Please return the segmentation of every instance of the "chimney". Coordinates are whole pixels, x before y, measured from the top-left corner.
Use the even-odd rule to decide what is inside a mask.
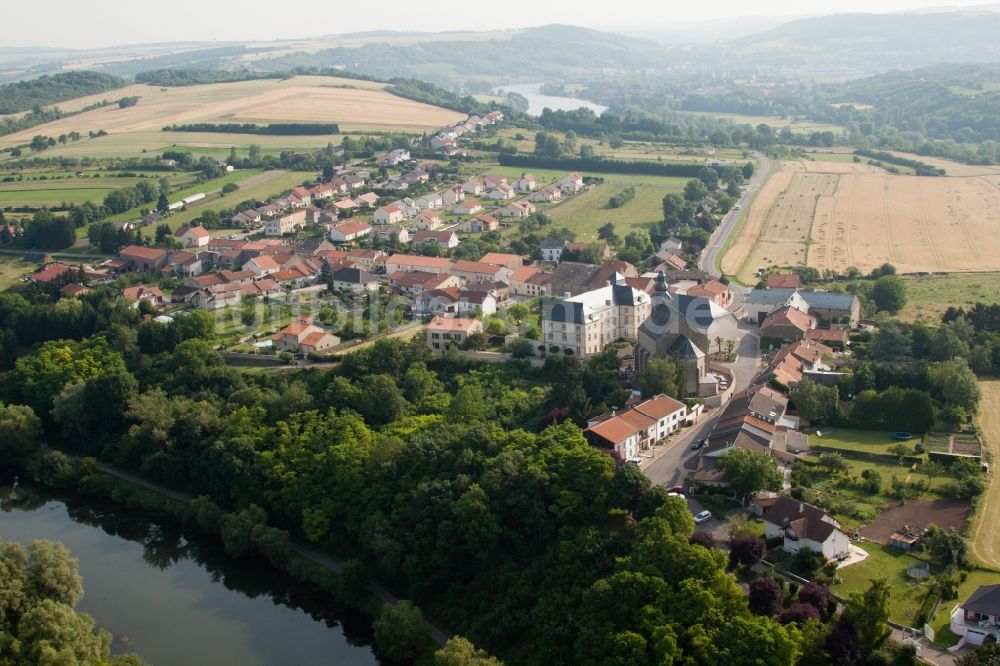
[[[799,507],[799,514],[804,513],[804,503],[800,502]]]
[[[567,299],[571,298],[571,292],[567,291],[565,291],[563,295],[565,296],[563,297]]]

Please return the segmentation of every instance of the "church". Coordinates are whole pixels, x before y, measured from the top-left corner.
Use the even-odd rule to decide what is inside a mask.
[[[656,279],[655,290],[652,300],[652,312],[639,328],[635,356],[637,370],[642,370],[649,359],[655,357],[675,358],[683,362],[685,373],[685,389],[690,396],[714,396],[718,390],[717,382],[708,372],[706,353],[715,337],[724,337],[724,322],[733,320],[732,314],[709,299],[669,293],[664,273],[660,272]]]

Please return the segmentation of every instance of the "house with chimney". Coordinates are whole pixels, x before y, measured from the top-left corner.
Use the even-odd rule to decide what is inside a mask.
[[[840,524],[822,509],[789,497],[779,497],[763,514],[765,539],[782,539],[782,549],[790,553],[796,553],[802,550],[808,550],[821,555],[828,561],[845,557],[849,554],[850,539],[840,528]]]

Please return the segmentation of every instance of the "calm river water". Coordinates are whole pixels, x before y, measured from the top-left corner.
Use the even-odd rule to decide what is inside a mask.
[[[539,92],[541,84],[515,84],[500,87],[507,92],[515,92],[524,96],[528,101],[528,114],[539,116],[546,107],[554,111],[561,110],[568,111],[583,108],[591,109],[599,117],[608,107],[599,104],[571,97],[544,95]]]
[[[370,648],[371,624],[365,617],[337,605],[328,595],[319,594],[261,562],[231,560],[213,540],[192,537],[172,526],[151,522],[149,517],[111,504],[56,494],[32,484],[17,482],[14,473],[0,468],[0,538],[25,544],[37,539],[61,540],[78,560],[86,595],[77,609],[92,615],[100,626],[114,633],[113,652],[136,652],[152,666],[244,666],[324,664],[342,666],[378,664]]]

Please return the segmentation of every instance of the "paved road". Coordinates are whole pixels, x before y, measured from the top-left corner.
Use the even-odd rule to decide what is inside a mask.
[[[717,277],[721,273],[716,266],[719,254],[733,230],[737,221],[747,210],[753,198],[761,185],[768,176],[770,171],[770,161],[764,154],[755,153],[759,160],[759,167],[755,173],[748,182],[746,188],[737,203],[740,207],[740,210],[733,209],[725,216],[719,226],[713,234],[699,261],[699,268]]]
[[[98,461],[95,466],[98,470],[153,492],[190,505],[193,500],[190,496],[151,482],[131,473],[119,469]],[[338,574],[342,573],[344,569],[343,565],[317,550],[291,540],[288,543],[290,550],[326,569]],[[437,644],[443,645],[449,640],[449,634],[433,624],[424,617],[423,623],[427,632]],[[391,605],[397,605],[400,600],[382,587],[370,582],[366,589],[384,602]]]

